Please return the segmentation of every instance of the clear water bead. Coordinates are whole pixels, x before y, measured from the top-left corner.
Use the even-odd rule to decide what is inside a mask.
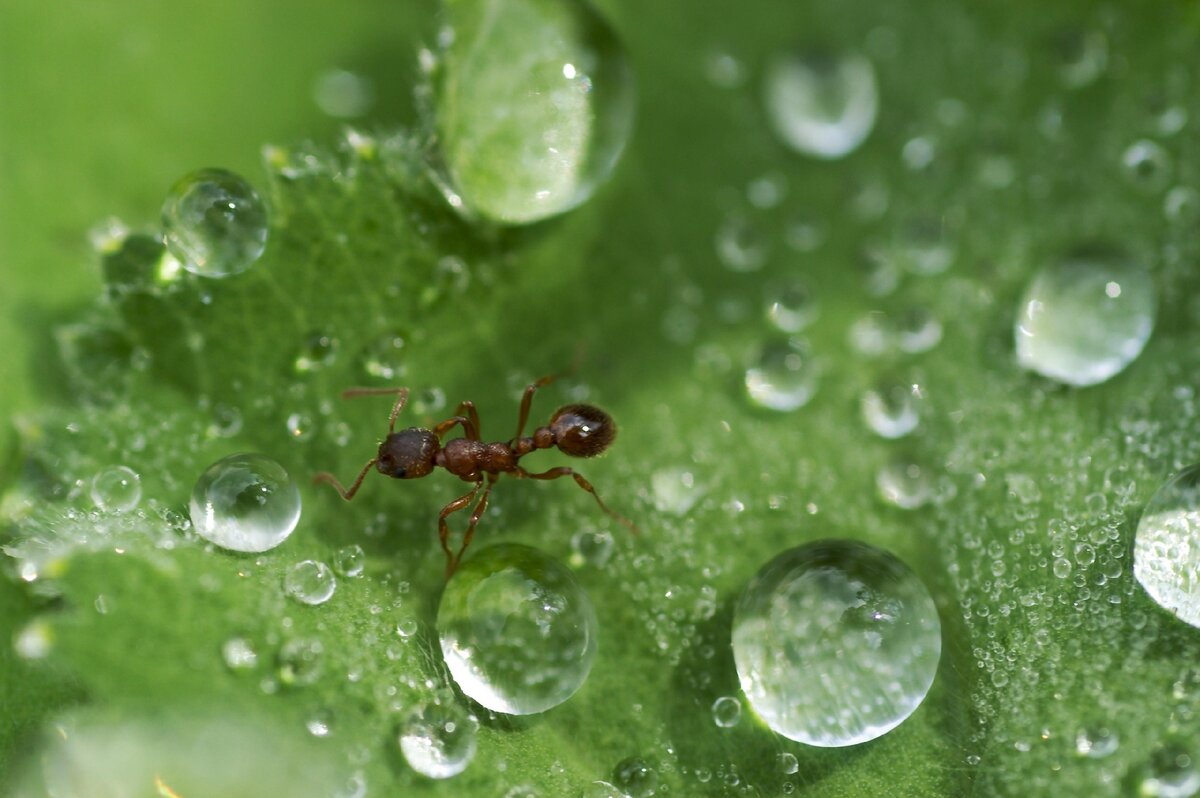
[[[361,576],[365,567],[365,551],[357,544],[350,544],[339,549],[335,554],[333,568],[339,575],[350,578]]]
[[[732,643],[739,680],[750,705],[770,728],[788,738],[819,747],[842,747],[875,739],[899,725],[921,704],[932,684],[941,655],[940,622],[935,605],[923,583],[904,563],[885,550],[854,541],[824,540],[785,551],[765,565],[748,584],[735,608]]]
[[[542,712],[568,700],[581,686],[589,673],[596,650],[597,620],[589,598],[570,571],[560,563],[531,547],[505,543],[482,550],[458,569],[445,588],[438,611],[437,626],[443,654],[452,677],[465,694],[490,710],[520,716]]]
[[[96,506],[101,509],[116,512],[127,512],[134,509],[141,499],[142,491],[139,475],[129,467],[114,464],[103,469],[94,476],[91,485],[90,495]]]
[[[1182,471],[1163,485],[1148,503],[1137,526],[1134,543],[1134,576],[1155,602],[1186,623],[1200,628],[1200,463]]]
[[[1140,265],[1116,253],[1103,250],[1081,250],[1036,274],[1019,303],[1015,327],[1016,350],[1019,363],[1025,368],[1069,385],[1087,386],[1104,382],[1125,368],[1141,353],[1153,329],[1156,313],[1155,287],[1149,273]]]
[[[331,569],[322,561],[306,560],[295,564],[286,572],[284,580],[284,590],[289,597],[301,603],[311,605],[321,605],[332,597],[336,589],[336,579]]]
[[[260,454],[243,453],[232,455],[216,462],[201,475],[193,490],[190,503],[190,514],[193,526],[198,535],[223,548],[241,552],[263,552],[278,546],[292,533],[300,518],[301,504],[299,490],[284,468],[272,459]]]
[[[718,727],[729,728],[737,725],[741,716],[741,703],[738,698],[731,696],[721,696],[714,701],[711,708],[713,720]]]
[[[862,416],[870,429],[880,436],[887,439],[895,439],[910,434],[918,425],[920,420],[919,409],[921,396],[919,387],[911,383],[885,381],[864,392],[861,401]]]
[[[781,412],[793,411],[807,404],[816,392],[818,381],[817,369],[805,345],[797,341],[769,342],[762,348],[758,361],[745,372],[744,383],[748,398],[756,406]]]
[[[876,476],[876,483],[880,496],[889,503],[906,510],[916,509],[928,503],[933,496],[933,484],[927,470],[916,463],[905,460],[896,460],[880,468]]]
[[[788,53],[777,57],[769,64],[766,76],[765,97],[768,116],[777,135],[787,144],[802,154],[824,159],[834,159],[844,157],[859,147],[873,129],[878,108],[878,92],[874,69],[867,57],[851,52],[806,51]]]
[[[624,50],[608,23],[586,2],[574,0],[455,0],[443,4],[446,26],[439,59],[430,63],[432,122],[439,148],[444,192],[454,208],[506,224],[528,224],[568,210],[587,200],[612,170],[631,132],[634,106],[634,80]]]
[[[398,740],[401,751],[409,765],[417,772],[432,779],[451,778],[466,769],[476,752],[476,736],[478,721],[468,711],[448,698],[440,702],[431,702],[415,709],[403,723]]]
[[[259,258],[265,249],[268,233],[267,212],[262,200],[252,186],[239,176],[221,169],[202,169],[184,176],[170,189],[162,210],[163,235],[166,246],[188,271],[203,277],[220,278],[244,272]]]

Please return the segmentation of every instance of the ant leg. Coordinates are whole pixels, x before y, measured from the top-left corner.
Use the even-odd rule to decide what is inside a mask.
[[[397,388],[379,388],[357,387],[344,390],[341,395],[343,399],[348,399],[363,396],[388,395],[395,394],[397,398],[389,417],[389,433],[394,432],[394,428],[397,417],[405,405],[409,395],[409,389],[405,387]]]
[[[378,458],[374,458],[367,462],[349,489],[344,488],[335,476],[328,472],[321,472],[315,475],[313,479],[313,484],[318,484],[327,483],[332,485],[338,492],[344,500],[349,501],[354,497],[370,469],[378,462]]]
[[[487,507],[489,496],[496,479],[495,475],[489,475],[487,485],[475,509],[472,513],[459,550],[455,558],[454,565],[455,569],[472,540],[477,525]]]
[[[569,467],[556,467],[540,473],[531,473],[522,468],[518,468],[515,475],[521,478],[526,478],[544,480],[551,480],[570,475],[578,485],[593,496],[602,510],[609,515],[626,526],[637,535],[639,530],[634,523],[607,507],[596,492],[593,486],[586,479]]]
[[[433,429],[433,433],[440,439],[455,426],[461,424],[463,427],[466,440],[479,441],[480,439],[477,427],[471,420],[462,416],[455,416],[438,423]]]
[[[476,434],[475,440],[479,440],[482,428],[476,408],[473,402],[469,400],[464,400],[458,406],[455,411],[455,416],[466,416],[474,426]]]
[[[533,397],[537,390],[552,382],[557,379],[557,375],[547,375],[528,385],[525,390],[522,399],[520,407],[518,425],[516,434],[512,440],[512,445],[522,437],[528,418]]]
[[[447,559],[446,571],[447,579],[452,574],[456,563],[453,553],[449,546],[449,527],[446,519],[450,515],[470,505],[483,484],[483,480],[479,480],[471,491],[455,499],[442,508],[439,514],[439,540]]]

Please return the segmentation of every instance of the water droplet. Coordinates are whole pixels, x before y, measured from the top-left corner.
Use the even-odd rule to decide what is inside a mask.
[[[638,757],[632,757],[619,762],[613,772],[613,782],[629,798],[647,798],[654,795],[658,780],[658,774],[646,761]]]
[[[291,413],[286,420],[286,427],[289,437],[293,440],[300,442],[311,440],[315,434],[316,428],[316,421],[312,416],[306,413]]]
[[[580,794],[580,798],[626,798],[626,794],[614,785],[606,781],[595,781],[586,786]]]
[[[750,705],[769,727],[788,738],[819,747],[841,747],[875,739],[902,723],[923,701],[933,681],[941,653],[940,622],[935,605],[924,584],[905,564],[887,551],[854,541],[826,540],[788,550],[767,563],[748,584],[735,609],[732,642],[739,680]]]
[[[1081,728],[1076,735],[1076,752],[1081,756],[1092,758],[1104,758],[1115,752],[1119,746],[1119,739],[1117,733],[1106,727],[1105,726]]]
[[[342,119],[349,119],[362,116],[368,112],[374,103],[375,97],[374,87],[368,77],[346,70],[334,69],[325,72],[318,76],[313,87],[313,99],[320,110],[329,116]]]
[[[332,597],[336,589],[336,579],[332,571],[325,563],[312,560],[306,560],[295,564],[287,571],[284,580],[284,590],[289,597],[301,603],[311,605],[321,605]]]
[[[589,673],[596,649],[597,621],[589,598],[567,568],[534,548],[505,543],[485,549],[463,564],[447,584],[439,606],[437,623],[443,656],[454,680],[466,695],[492,711],[520,715],[540,713],[565,701],[578,690]]]
[[[766,318],[779,331],[789,334],[799,332],[811,324],[819,314],[819,305],[803,281],[793,280],[786,283],[775,285],[768,290],[766,310]]]
[[[797,757],[793,754],[789,752],[783,752],[779,754],[779,763],[780,769],[784,774],[789,775],[797,773],[799,769],[799,763]]]
[[[264,204],[252,186],[236,174],[218,169],[203,169],[184,176],[170,189],[162,210],[162,224],[166,246],[188,271],[203,277],[220,278],[244,272],[262,255],[268,237],[267,214]]]
[[[678,515],[685,515],[703,494],[703,489],[698,486],[692,473],[684,468],[660,469],[650,476],[655,506],[659,511]]]
[[[116,512],[127,512],[134,509],[141,499],[142,491],[139,475],[129,467],[114,464],[103,469],[96,474],[92,481],[90,493],[92,500],[99,509]]]
[[[1155,602],[1189,625],[1200,627],[1200,464],[1189,467],[1167,481],[1155,494],[1147,505],[1137,526],[1134,545],[1134,576]]]
[[[787,195],[788,187],[786,177],[780,173],[771,173],[755,179],[747,186],[746,195],[747,201],[754,207],[765,210],[777,207]]]
[[[867,57],[852,52],[836,53],[809,51],[777,56],[768,67],[765,88],[766,106],[770,120],[777,134],[787,144],[800,153],[824,159],[840,158],[857,149],[870,133],[874,125],[878,106],[878,94],[874,71]]]
[[[506,224],[528,224],[566,211],[585,201],[610,174],[628,138],[632,125],[635,83],[623,49],[607,22],[586,2],[511,0],[500,5],[478,0],[464,0],[443,7],[450,35],[442,38],[443,49],[431,75],[433,94],[432,115],[449,199],[467,211]]]
[[[251,641],[243,637],[233,637],[226,640],[222,645],[221,654],[225,665],[233,672],[251,670],[257,667],[258,659],[258,654]]]
[[[217,404],[212,408],[211,420],[205,432],[211,437],[229,438],[238,434],[242,430],[243,420],[240,410],[236,407],[225,404]]]
[[[340,548],[335,554],[333,568],[341,576],[354,578],[362,575],[365,565],[365,551],[357,544],[351,544]]]
[[[439,703],[428,703],[414,710],[403,723],[398,739],[400,748],[408,764],[417,772],[432,779],[450,778],[464,771],[475,755],[478,723],[475,717],[448,698]]]
[[[825,222],[806,214],[800,214],[790,220],[786,225],[784,231],[784,239],[787,245],[795,251],[806,253],[816,251],[825,241],[828,233]]]
[[[1200,192],[1189,186],[1178,186],[1168,191],[1164,199],[1164,212],[1168,220],[1176,223],[1192,225],[1200,220]]]
[[[765,262],[768,254],[768,243],[763,230],[750,219],[740,214],[732,214],[722,223],[715,235],[715,245],[718,258],[729,270],[737,272],[749,272],[759,270]]]
[[[117,300],[133,292],[148,290],[171,283],[179,277],[182,267],[178,260],[168,251],[160,238],[143,234],[130,234],[104,255],[101,265],[107,298]]]
[[[886,381],[879,384],[863,393],[861,404],[862,415],[869,428],[882,437],[888,439],[900,438],[912,432],[917,426],[920,420],[919,407],[921,396],[919,387],[911,383]]]
[[[1190,752],[1177,743],[1167,743],[1157,748],[1152,754],[1144,769],[1144,774],[1138,795],[1157,798],[1189,798],[1200,792],[1200,774],[1197,770]]]
[[[318,738],[325,738],[331,736],[334,730],[334,713],[329,708],[321,708],[314,711],[305,721],[305,726],[311,735]]]
[[[899,233],[896,249],[896,254],[904,268],[912,274],[923,276],[928,276],[944,273],[952,264],[957,251],[952,243],[947,240],[941,220],[934,218],[918,218],[909,221]]]
[[[417,392],[410,397],[414,412],[422,415],[436,413],[443,409],[447,403],[444,391],[437,387],[431,387]]]
[[[1071,29],[1062,32],[1051,41],[1052,54],[1057,62],[1057,72],[1061,83],[1065,88],[1076,89],[1089,85],[1102,75],[1108,63],[1108,42],[1104,33],[1098,30]]]
[[[13,642],[14,652],[21,658],[27,660],[34,660],[43,659],[49,655],[53,647],[54,637],[52,628],[45,620],[35,619],[29,622],[14,635]]]
[[[732,89],[743,85],[746,79],[746,69],[743,63],[733,55],[724,51],[716,50],[709,53],[705,60],[705,73],[710,83],[719,88],[726,89]]]
[[[817,389],[818,379],[817,369],[805,346],[797,341],[776,341],[765,345],[756,364],[745,372],[744,383],[749,399],[755,406],[782,412],[794,411],[808,403]]]
[[[1166,150],[1152,141],[1140,140],[1129,146],[1122,155],[1121,163],[1126,175],[1133,184],[1144,191],[1155,193],[1165,188],[1171,178],[1171,159]]]
[[[320,676],[323,669],[323,659],[324,651],[322,643],[314,638],[295,638],[286,642],[280,649],[277,656],[278,674],[281,683],[288,686],[306,686],[315,683]]]
[[[299,374],[305,374],[317,371],[332,364],[336,359],[339,347],[339,342],[337,338],[322,332],[315,332],[310,334],[296,354],[293,364],[295,372]]]
[[[928,503],[933,495],[933,485],[927,471],[917,464],[911,462],[898,460],[886,465],[877,473],[876,482],[880,495],[886,501],[903,509],[916,509]]]
[[[194,529],[200,536],[225,549],[243,552],[262,552],[278,546],[291,534],[299,520],[301,507],[299,491],[283,467],[273,460],[261,454],[246,453],[232,455],[216,462],[201,475],[193,490],[190,503],[190,515]]]
[[[584,530],[574,534],[571,539],[572,554],[570,560],[572,566],[577,568],[586,564],[596,568],[603,568],[608,562],[611,556],[614,542],[613,537],[609,532],[601,530]]]
[[[713,720],[718,727],[729,728],[737,725],[740,720],[742,708],[738,698],[730,696],[723,696],[716,699],[713,703],[711,709]]]
[[[1103,382],[1121,371],[1140,354],[1150,335],[1155,321],[1156,301],[1154,284],[1149,274],[1139,265],[1115,253],[1087,250],[1078,252],[1038,273],[1029,284],[1019,305],[1015,327],[1017,358],[1023,367],[1061,382],[1077,386],[1088,386]]]
[[[893,330],[896,344],[904,353],[917,354],[931,350],[941,341],[943,330],[940,321],[927,309],[920,307],[911,307],[899,313],[893,323]]]
[[[404,357],[407,344],[407,335],[397,331],[391,331],[380,336],[367,346],[360,357],[361,367],[365,375],[372,380],[391,381],[401,378],[407,373],[407,365]]]
[[[404,639],[409,638],[417,632],[418,625],[415,619],[407,618],[398,622],[396,626],[396,631],[398,636]]]

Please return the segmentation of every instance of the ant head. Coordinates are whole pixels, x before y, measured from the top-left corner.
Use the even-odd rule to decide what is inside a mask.
[[[562,407],[556,411],[550,422],[550,427],[555,436],[556,445],[563,453],[576,457],[591,457],[599,454],[606,450],[616,436],[616,426],[611,417],[604,411],[592,405],[580,404],[573,404]]]
[[[376,467],[378,471],[393,478],[408,479],[423,477],[433,470],[434,462],[439,446],[437,439],[431,430],[422,428],[410,428],[402,431],[392,433],[380,444]]]

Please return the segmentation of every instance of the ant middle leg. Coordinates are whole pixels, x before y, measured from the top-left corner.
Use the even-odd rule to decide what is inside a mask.
[[[352,484],[349,489],[343,487],[334,474],[327,472],[320,472],[313,477],[313,485],[327,483],[332,485],[338,492],[344,500],[349,501],[354,497],[369,471],[378,462],[378,458],[372,458],[362,469]]]
[[[450,515],[470,505],[483,485],[482,478],[471,490],[450,502],[442,508],[438,516],[439,530],[439,540],[447,559],[446,568],[447,579],[453,572],[454,568],[457,564],[453,553],[449,545],[449,527],[446,519]]]
[[[479,417],[474,403],[469,400],[463,400],[458,406],[455,411],[455,416],[465,416],[473,424],[476,434],[476,440],[480,439],[482,429]]]
[[[518,468],[515,475],[521,478],[526,478],[542,480],[551,480],[570,475],[578,485],[593,496],[602,510],[637,534],[639,529],[633,522],[606,506],[592,485],[582,476],[569,467],[563,467],[550,468],[546,472],[532,473],[522,468]]]
[[[387,395],[396,394],[396,400],[389,417],[389,433],[393,433],[397,417],[407,402],[409,391],[408,387],[394,388],[382,388],[356,387],[344,390],[341,394],[342,399],[347,399],[364,396]]]
[[[477,525],[486,509],[491,490],[497,478],[495,475],[489,475],[486,487],[469,520],[459,551],[455,557],[453,566],[450,570],[451,574],[456,570],[461,559],[472,540]]]
[[[463,428],[466,439],[473,441],[479,441],[480,437],[478,429],[478,422],[467,417],[456,415],[435,425],[432,431],[439,440],[455,426],[461,424]]]
[[[527,421],[534,395],[538,389],[547,385],[554,381],[558,375],[548,375],[542,377],[529,385],[525,388],[520,407],[517,431],[512,441],[514,443],[522,437]]]

